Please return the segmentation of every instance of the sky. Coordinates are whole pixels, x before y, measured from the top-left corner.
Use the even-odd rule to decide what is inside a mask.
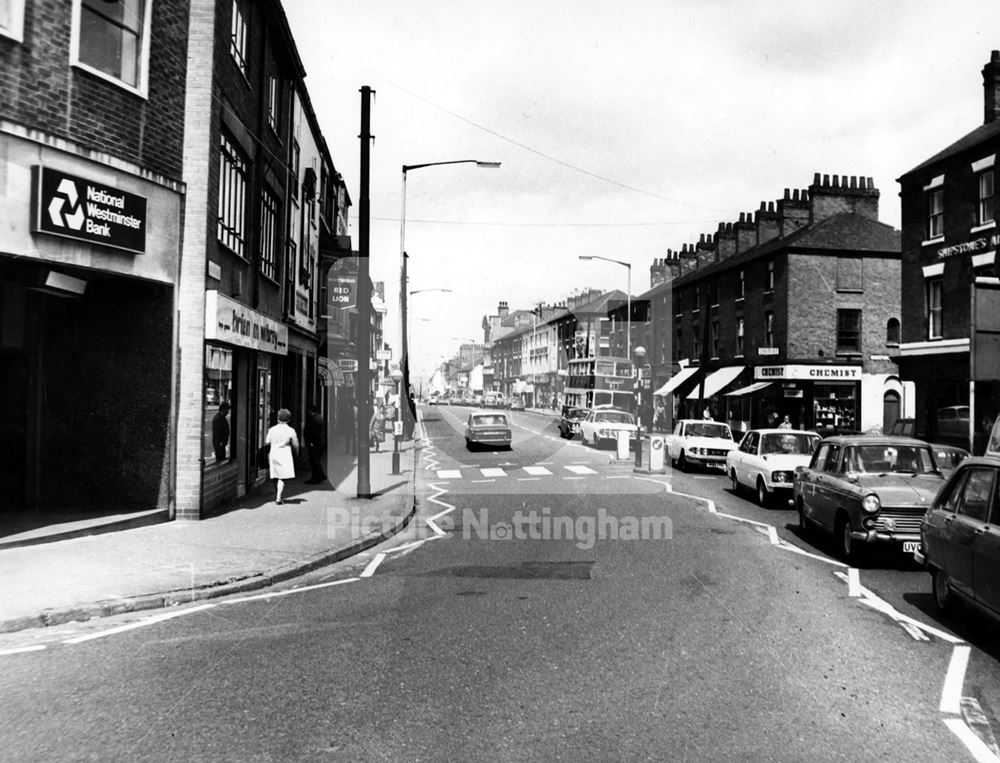
[[[1000,44],[1000,3],[995,0],[763,0],[756,2],[729,0],[506,0],[283,0],[321,130],[352,197],[351,232],[354,249],[359,245],[361,87],[372,87],[370,201],[370,263],[373,280],[386,281],[386,340],[398,348],[402,165],[472,159],[502,163],[496,170],[465,164],[424,168],[407,172],[405,230],[410,296],[410,353],[415,379],[455,353],[463,341],[482,341],[481,320],[505,300],[514,309],[563,300],[584,288],[626,289],[630,270],[614,263],[579,260],[583,254],[631,262],[631,293],[647,291],[652,260],[782,196],[785,188],[807,188],[815,173],[872,177],[880,193],[880,220],[900,227],[897,177],[983,123],[982,67]]]

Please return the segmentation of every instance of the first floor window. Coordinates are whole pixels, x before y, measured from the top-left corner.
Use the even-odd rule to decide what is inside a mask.
[[[943,236],[944,232],[943,227],[943,188],[936,188],[927,192],[927,239],[931,239]]]
[[[226,462],[232,458],[232,413],[234,384],[233,371],[233,350],[226,348],[206,344],[204,366],[204,392],[203,409],[204,413],[203,438],[203,457],[206,465]]]
[[[773,311],[767,311],[764,315],[764,346],[769,348],[774,347],[774,315]]]
[[[278,215],[278,202],[272,193],[264,188],[261,199],[260,246],[259,266],[262,273],[270,279],[276,279],[276,235]]]
[[[900,321],[896,318],[893,317],[888,320],[886,328],[886,345],[898,345],[901,340]]]
[[[23,41],[23,21],[25,0],[0,0],[0,36],[6,36],[18,41]]]
[[[941,278],[936,278],[927,281],[927,293],[926,297],[927,311],[928,339],[939,339],[943,337],[942,311],[943,307],[942,300],[942,288],[943,284]]]
[[[736,356],[744,356],[744,331],[745,327],[744,318],[737,318],[736,343]]]
[[[218,223],[218,239],[222,244],[241,257],[245,256],[244,250],[245,236],[245,210],[248,163],[234,143],[224,133],[221,138]]]
[[[839,309],[837,313],[837,352],[861,353],[861,310],[855,309]]]
[[[247,27],[246,14],[244,6],[244,0],[233,0],[232,7],[231,32],[231,41],[230,52],[239,70],[246,76],[247,70],[246,58],[247,54]]]
[[[712,357],[719,357],[719,326],[718,321],[713,321],[711,325],[711,351]]]
[[[144,66],[148,48],[147,12],[149,0],[120,0],[110,3],[103,0],[78,0],[77,47],[75,53],[76,62],[84,66],[137,90],[144,90],[145,71]]]
[[[978,206],[978,224],[982,225],[994,221],[994,180],[993,169],[982,172],[978,176],[979,201]]]

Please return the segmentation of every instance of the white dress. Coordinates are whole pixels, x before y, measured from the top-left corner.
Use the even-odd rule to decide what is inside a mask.
[[[296,432],[292,427],[284,423],[280,422],[268,430],[265,441],[269,448],[269,471],[271,479],[291,479],[295,477],[294,462],[294,451],[298,450],[299,444]]]

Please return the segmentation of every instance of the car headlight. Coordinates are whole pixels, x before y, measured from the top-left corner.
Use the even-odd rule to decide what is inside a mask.
[[[873,513],[878,511],[880,507],[880,501],[877,495],[873,494],[867,494],[862,500],[861,505],[863,510],[870,513]]]
[[[786,471],[776,471],[771,473],[771,479],[773,483],[792,483],[792,472]]]
[[[597,432],[597,436],[601,438],[607,438],[609,437],[608,430],[604,429],[598,429]]]

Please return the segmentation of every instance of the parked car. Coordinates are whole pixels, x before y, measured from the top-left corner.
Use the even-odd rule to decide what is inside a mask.
[[[507,407],[510,410],[525,411],[525,406],[522,400],[519,396],[512,396],[509,401]]]
[[[946,478],[951,475],[970,453],[963,448],[953,445],[933,443],[931,445],[938,467]]]
[[[507,416],[504,412],[488,411],[470,412],[465,429],[465,436],[466,446],[470,450],[483,445],[500,446],[507,449],[511,449],[512,433]]]
[[[570,406],[563,406],[562,414],[558,420],[558,425],[560,436],[566,439],[571,439],[580,433],[580,423],[588,414],[587,409]]]
[[[579,424],[581,440],[584,445],[593,445],[598,446],[610,442],[616,442],[620,431],[628,432],[630,440],[634,439],[638,427],[632,414],[624,410],[612,408],[598,408],[589,411]]]
[[[791,496],[792,484],[796,467],[808,465],[820,437],[815,432],[783,429],[760,429],[747,431],[737,447],[726,454],[726,470],[730,478],[734,492],[739,493],[744,486],[754,489],[758,503],[764,507],[772,498],[780,497],[785,504]]]
[[[482,404],[483,408],[490,409],[501,407],[501,400],[495,393],[487,393],[483,396],[483,400]]]
[[[683,419],[677,421],[673,432],[665,438],[666,451],[671,460],[671,464],[686,472],[691,465],[712,466],[725,469],[727,454],[737,446],[729,426],[724,423],[706,419]]]
[[[817,527],[833,536],[841,557],[849,563],[856,562],[862,545],[887,544],[909,553],[916,551],[920,540],[920,524],[925,512],[945,482],[928,443],[912,438],[872,435],[829,437],[820,442],[808,466],[797,468],[793,484],[793,503],[799,515],[800,530],[806,533]]]
[[[957,598],[1000,621],[1000,484],[1000,418],[994,424],[992,434],[984,456],[967,458],[957,467],[924,516],[920,530],[920,547],[914,556],[932,575],[932,588],[936,604],[942,610],[950,609]]]

